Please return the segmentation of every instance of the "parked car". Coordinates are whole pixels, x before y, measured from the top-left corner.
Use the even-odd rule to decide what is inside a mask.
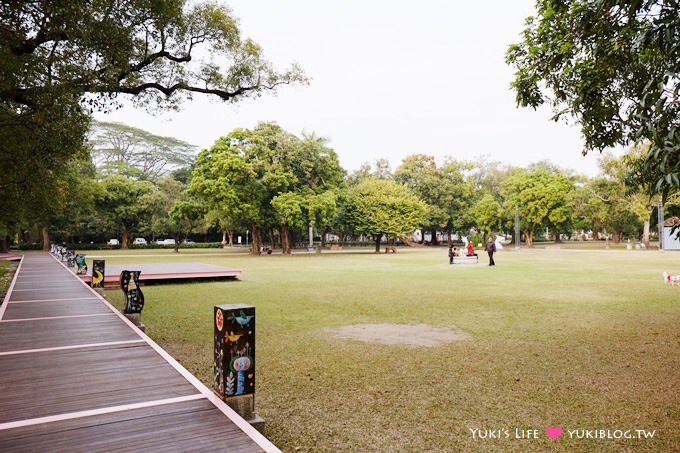
[[[109,239],[107,243],[108,246],[116,246],[120,245],[120,244],[118,239]]]
[[[146,245],[147,243],[147,242],[145,238],[135,238],[133,242],[134,245]]]
[[[190,239],[187,239],[183,240],[183,243],[186,244],[194,244],[196,243],[192,240]]]
[[[175,240],[171,238],[167,239],[160,239],[156,241],[156,244],[161,245],[175,245]]]

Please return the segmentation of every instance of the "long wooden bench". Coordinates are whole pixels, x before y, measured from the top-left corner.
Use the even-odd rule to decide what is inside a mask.
[[[452,264],[477,264],[478,262],[478,256],[475,255],[471,256],[463,255],[461,256],[454,256],[453,259]]]

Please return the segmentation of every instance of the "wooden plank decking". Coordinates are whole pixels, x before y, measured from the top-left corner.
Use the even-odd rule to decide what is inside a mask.
[[[115,451],[176,452],[199,451],[253,452],[280,451],[95,292],[47,253],[24,255],[0,311],[0,452],[57,451],[110,452]]]

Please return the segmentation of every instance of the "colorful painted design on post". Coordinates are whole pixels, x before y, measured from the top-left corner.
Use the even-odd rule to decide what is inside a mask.
[[[120,275],[120,282],[121,288],[125,295],[126,305],[125,303],[124,314],[132,314],[141,313],[144,305],[144,296],[139,285],[139,276],[142,271],[131,271],[123,270]]]
[[[104,288],[105,268],[105,260],[93,260],[93,264],[92,279],[91,287],[96,288]]]
[[[255,307],[240,305],[233,306],[223,305],[215,307],[214,365],[214,380],[213,389],[224,398],[255,393],[255,354],[254,350],[255,340]]]
[[[77,254],[76,256],[77,272],[78,275],[83,275],[87,273],[87,266],[85,258],[87,256],[84,254]]]

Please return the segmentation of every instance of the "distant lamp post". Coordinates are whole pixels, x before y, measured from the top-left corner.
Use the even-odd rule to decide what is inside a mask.
[[[516,204],[515,209],[515,249],[519,249],[520,247],[521,236],[520,235],[520,231],[519,214],[518,207]]]
[[[658,236],[659,250],[662,251],[665,249],[664,238],[664,226],[665,216],[664,211],[663,200],[660,195],[658,203]]]
[[[248,245],[249,241],[249,231],[250,230],[246,229],[246,238],[245,242],[246,246]]]

